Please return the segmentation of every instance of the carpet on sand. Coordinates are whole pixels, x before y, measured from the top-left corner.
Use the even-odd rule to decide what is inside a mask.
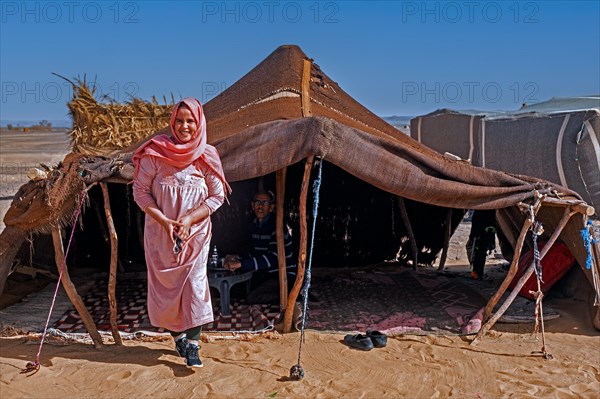
[[[396,272],[358,271],[343,275],[323,277],[314,280],[313,287],[321,302],[312,303],[308,312],[308,326],[317,330],[355,331],[378,330],[389,335],[408,334],[433,334],[450,335],[461,334],[461,327],[485,304],[485,300],[475,291],[455,279],[448,278],[432,271],[400,270]]]
[[[385,271],[356,271],[313,277],[310,291],[315,295],[308,303],[307,328],[315,330],[349,332],[369,329],[381,331],[389,335],[408,334],[428,334],[453,335],[461,333],[461,326],[485,304],[485,300],[476,292],[456,279],[447,277],[431,271],[398,270],[393,272]],[[279,306],[275,304],[248,304],[242,299],[232,299],[230,316],[221,316],[219,308],[219,299],[215,292],[213,299],[215,321],[204,327],[204,331],[256,331],[267,327],[277,322],[279,317]],[[149,324],[146,307],[146,279],[118,280],[116,289],[117,303],[117,323],[119,330],[125,332],[146,331],[163,332]],[[99,330],[110,330],[106,280],[101,280],[82,298]],[[75,309],[70,309],[52,326],[65,332],[85,332],[85,328]]]
[[[152,326],[148,318],[146,302],[147,294],[147,281],[143,279],[128,279],[117,281],[116,289],[117,317],[117,324],[119,331],[126,332],[146,331],[157,332],[164,332],[164,329]],[[249,305],[240,300],[231,299],[231,316],[222,316],[220,312],[219,296],[214,294],[212,298],[215,321],[203,327],[203,331],[256,331],[268,327],[273,321],[279,317],[279,306],[265,304]],[[100,280],[83,298],[83,302],[90,313],[99,330],[110,330],[110,312],[107,291],[107,280]],[[75,309],[71,308],[52,326],[64,332],[85,332],[86,330],[81,319]]]

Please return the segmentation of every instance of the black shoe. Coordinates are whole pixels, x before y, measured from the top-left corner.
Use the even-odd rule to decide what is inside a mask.
[[[368,351],[374,348],[373,342],[369,337],[359,334],[353,335],[349,334],[344,337],[344,342],[349,346],[353,348],[361,350]]]
[[[197,368],[203,367],[202,361],[200,360],[198,350],[199,352],[199,349],[197,345],[190,343],[189,342],[186,351],[186,363],[188,367],[199,367]]]
[[[187,348],[188,342],[185,336],[178,339],[175,343],[175,347],[180,357],[186,357]]]
[[[367,330],[366,332],[366,336],[370,338],[375,348],[382,348],[386,346],[387,344],[387,336],[379,331]]]

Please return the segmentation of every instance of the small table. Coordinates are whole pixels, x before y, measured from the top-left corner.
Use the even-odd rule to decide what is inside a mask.
[[[208,278],[209,286],[216,288],[220,296],[221,316],[230,316],[230,290],[233,285],[243,282],[246,282],[246,292],[249,292],[251,280],[254,271],[243,272],[241,273],[229,271],[225,269],[212,269],[208,268]]]

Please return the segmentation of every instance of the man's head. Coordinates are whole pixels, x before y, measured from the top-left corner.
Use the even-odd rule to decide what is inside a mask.
[[[257,192],[254,196],[252,203],[252,209],[254,212],[257,219],[261,222],[267,215],[273,211],[274,207],[274,199],[272,194],[267,192]]]

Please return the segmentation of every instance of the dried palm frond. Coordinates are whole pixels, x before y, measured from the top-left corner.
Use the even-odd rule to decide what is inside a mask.
[[[113,101],[107,102],[99,102],[95,97],[96,88],[94,84],[88,84],[86,77],[82,79],[78,78],[74,82],[62,76],[55,74],[70,83],[73,89],[73,99],[67,104],[73,121],[73,127],[70,133],[73,152],[88,155],[111,155],[136,143],[154,133],[168,126],[170,115],[174,102],[170,103],[159,104],[153,95],[151,102],[146,102],[138,98],[134,98],[129,102],[122,104]]]

